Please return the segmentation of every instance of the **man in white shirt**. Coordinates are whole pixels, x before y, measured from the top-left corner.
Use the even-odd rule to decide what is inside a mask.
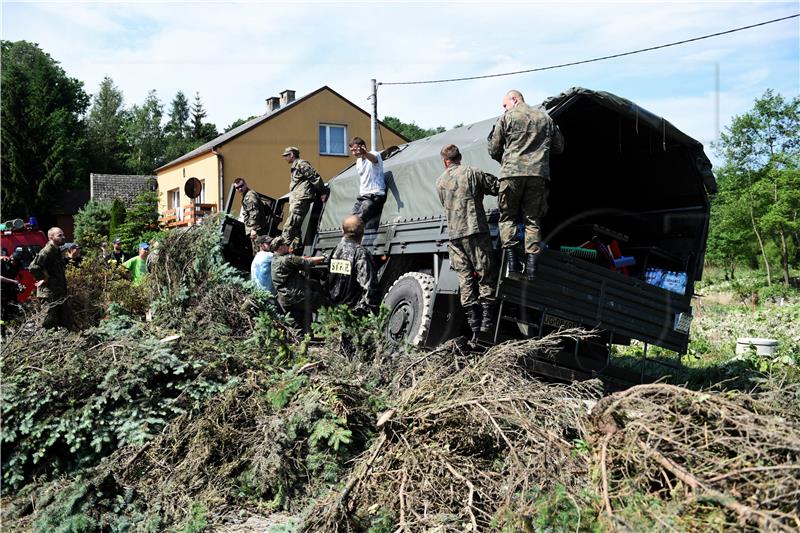
[[[366,223],[374,217],[379,216],[386,198],[386,189],[383,166],[383,161],[379,152],[367,150],[365,141],[359,137],[354,137],[349,144],[350,151],[357,158],[356,167],[360,180],[359,195],[354,205],[352,213],[358,216]]]
[[[260,288],[273,293],[273,287],[271,271],[271,266],[273,258],[273,254],[270,249],[272,239],[269,236],[263,235],[255,238],[255,243],[259,250],[256,254],[251,265],[251,281]]]

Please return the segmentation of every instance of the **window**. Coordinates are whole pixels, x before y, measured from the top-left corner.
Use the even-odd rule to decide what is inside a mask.
[[[204,180],[200,180],[202,187],[201,186],[201,191],[198,202],[199,203],[205,204],[206,202],[206,193],[205,180],[203,179]]]
[[[167,191],[167,208],[171,210],[174,209],[175,211],[176,220],[183,220],[183,211],[180,205],[180,190],[178,188]]]
[[[320,154],[327,155],[348,155],[346,148],[346,139],[347,137],[346,126],[342,125],[320,124],[319,129],[319,140]]]

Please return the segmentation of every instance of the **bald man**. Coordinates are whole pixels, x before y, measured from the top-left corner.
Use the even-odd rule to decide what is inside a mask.
[[[525,229],[524,247],[525,251],[525,273],[529,280],[535,279],[537,258],[541,250],[541,219],[547,212],[548,183],[550,179],[550,153],[562,153],[564,146],[563,136],[557,126],[545,111],[528,105],[519,91],[511,90],[504,97],[502,103],[505,112],[497,121],[488,137],[488,148],[490,156],[501,164],[498,204],[500,209],[499,231],[509,273],[520,273],[520,267],[517,254],[516,221],[521,213],[524,219]]]
[[[343,304],[354,310],[356,314],[365,315],[375,310],[377,296],[375,268],[369,253],[361,244],[364,232],[364,222],[359,215],[351,215],[344,219],[342,226],[342,238],[330,257],[330,273],[328,285],[331,303],[335,305]]]
[[[61,327],[71,328],[73,324],[73,318],[71,310],[66,301],[67,289],[65,270],[66,265],[60,247],[65,244],[65,234],[61,228],[53,227],[48,230],[48,242],[40,251],[29,266],[29,270],[37,280],[37,295],[47,311],[41,325],[46,328]]]

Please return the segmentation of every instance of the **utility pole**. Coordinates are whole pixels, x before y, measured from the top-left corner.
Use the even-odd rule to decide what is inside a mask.
[[[378,130],[377,107],[377,84],[376,79],[371,79],[371,94],[370,98],[372,103],[370,112],[371,130],[371,151],[377,151],[378,139]]]

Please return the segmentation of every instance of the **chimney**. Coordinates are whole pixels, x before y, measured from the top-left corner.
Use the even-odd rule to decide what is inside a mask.
[[[278,97],[271,97],[266,99],[267,109],[268,112],[271,113],[279,109],[280,107],[280,102]]]
[[[295,91],[287,89],[279,93],[280,95],[280,105],[283,107],[295,100]]]

